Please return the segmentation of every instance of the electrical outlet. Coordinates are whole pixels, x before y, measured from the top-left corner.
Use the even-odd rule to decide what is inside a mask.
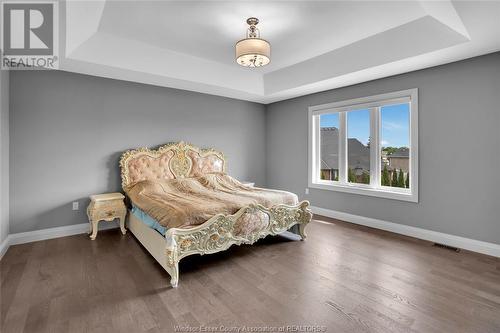
[[[75,202],[73,202],[72,205],[72,210],[75,211],[79,210],[79,202],[77,201]]]
[[[309,188],[305,188],[305,194],[308,195],[309,193]]]

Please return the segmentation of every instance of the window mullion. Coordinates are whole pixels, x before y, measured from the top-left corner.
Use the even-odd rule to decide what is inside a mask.
[[[377,188],[381,187],[380,186],[380,141],[379,137],[380,129],[380,107],[376,107],[371,109],[370,110],[370,186]]]
[[[346,112],[340,112],[339,115],[339,173],[339,182],[342,184],[347,184],[347,135]]]
[[[313,126],[314,130],[313,134],[314,136],[314,159],[315,157],[314,165],[315,165],[313,173],[313,177],[316,181],[320,179],[321,170],[320,172],[321,166],[321,158],[320,154],[321,148],[321,137],[320,120],[320,116],[316,116],[313,118],[314,122]]]

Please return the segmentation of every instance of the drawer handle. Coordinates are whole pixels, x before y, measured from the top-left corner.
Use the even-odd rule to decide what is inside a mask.
[[[112,217],[110,216],[114,215],[114,211],[107,211],[106,214],[108,217]]]

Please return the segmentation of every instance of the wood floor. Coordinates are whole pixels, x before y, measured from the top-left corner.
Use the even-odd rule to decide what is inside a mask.
[[[227,333],[233,327],[250,326],[266,332],[283,325],[315,326],[316,331],[346,332],[500,332],[500,259],[463,251],[459,253],[436,247],[427,242],[317,216],[308,228],[308,241],[292,241],[279,237],[266,239],[253,246],[234,247],[221,254],[186,258],[181,263],[179,288],[173,289],[168,286],[169,277],[130,233],[122,237],[117,229],[100,232],[96,241],[90,241],[86,234],[20,245],[12,246],[1,261],[1,332],[174,332],[176,325],[207,329],[224,326]]]

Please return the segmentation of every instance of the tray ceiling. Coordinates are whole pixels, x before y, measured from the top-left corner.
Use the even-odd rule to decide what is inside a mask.
[[[265,103],[271,102],[446,63],[500,50],[500,2],[454,1],[324,1],[320,2],[302,1],[251,2],[241,1],[226,2],[160,1],[109,1],[67,1],[61,4],[67,15],[62,15],[64,54],[61,64],[62,70],[207,93]],[[245,19],[251,16],[259,17],[262,37],[270,41],[272,46],[271,64],[261,68],[244,68],[236,64],[234,58],[234,43],[244,36],[246,27]]]

